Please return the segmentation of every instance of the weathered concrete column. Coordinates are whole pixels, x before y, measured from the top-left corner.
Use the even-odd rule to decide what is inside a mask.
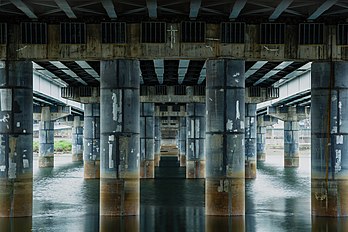
[[[72,131],[72,161],[74,162],[78,162],[83,161],[83,128],[81,124],[80,117],[81,116],[74,116],[74,119]]]
[[[139,121],[140,115],[140,106],[139,87],[140,83],[139,72],[139,63],[135,60],[116,60],[114,61],[102,61],[101,66],[101,163],[100,210],[101,215],[117,216],[128,215],[139,215],[139,193],[139,175],[140,125]]]
[[[33,180],[33,99],[33,69],[31,61],[7,61],[0,63],[0,163],[0,217],[23,217],[32,216]]]
[[[284,121],[284,167],[299,167],[299,124],[298,122],[308,117],[310,112],[308,107],[300,106],[285,106],[281,107],[268,107],[267,114],[273,117],[278,118]]]
[[[155,154],[154,160],[154,164],[157,168],[159,165],[160,158],[161,140],[161,128],[160,117],[156,116],[155,119],[155,127],[154,125],[155,131],[155,139],[154,156]]]
[[[299,167],[299,122],[297,121],[284,121],[284,167]]]
[[[311,148],[311,203],[312,215],[316,216],[339,217],[348,216],[348,77],[348,62],[314,62],[311,68],[311,113]]]
[[[154,178],[154,145],[155,141],[154,136],[155,138],[154,131],[154,109],[155,111],[154,103],[141,103],[140,106],[140,178]]]
[[[205,189],[206,215],[245,215],[245,148],[244,143],[245,129],[244,125],[245,113],[245,87],[244,74],[245,64],[243,60],[220,59],[218,60],[207,60],[207,74],[206,81],[207,85],[206,96],[206,105],[207,109],[206,120],[206,182]]]
[[[266,157],[266,130],[267,126],[271,126],[279,122],[278,121],[276,118],[275,118],[268,115],[262,115],[257,117],[257,161],[265,161]]]
[[[205,104],[201,103],[188,103],[187,106],[187,149],[186,166],[186,178],[205,178],[205,153],[204,148],[206,127],[205,122],[205,108],[206,110]]]
[[[256,178],[256,170],[257,166],[256,157],[256,127],[257,123],[256,118],[256,108],[257,104],[255,103],[246,103],[245,106],[245,178],[251,179]]]
[[[178,135],[179,147],[180,165],[181,167],[185,167],[186,165],[186,158],[187,134],[187,121],[186,117],[180,117],[179,124],[179,131]]]
[[[41,120],[39,123],[39,140],[40,138],[39,145],[39,166],[40,168],[47,167],[54,167],[54,121],[51,120],[51,113],[50,108],[51,107],[47,106],[41,108]]]
[[[84,162],[84,179],[99,179],[100,177],[100,103],[90,103],[84,105],[84,134],[83,132],[84,140],[83,144],[84,150],[83,149]]]

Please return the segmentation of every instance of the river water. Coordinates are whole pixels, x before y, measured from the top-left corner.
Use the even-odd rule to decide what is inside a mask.
[[[299,168],[291,169],[284,169],[282,151],[270,150],[264,163],[258,164],[257,179],[246,181],[246,217],[209,217],[204,215],[204,180],[168,179],[141,180],[141,200],[140,217],[112,218],[104,217],[99,219],[99,180],[83,180],[83,164],[71,164],[71,157],[67,155],[57,156],[55,160],[56,167],[52,169],[39,169],[34,165],[34,190],[33,217],[29,219],[0,219],[0,231],[41,231],[45,232],[55,231],[59,232],[120,231],[130,232],[135,231],[171,231],[175,232],[194,231],[209,231],[213,232],[230,231],[258,231],[262,232],[299,231],[348,231],[348,224],[347,219],[321,218],[311,218],[310,207],[310,157],[308,152],[301,155]]]

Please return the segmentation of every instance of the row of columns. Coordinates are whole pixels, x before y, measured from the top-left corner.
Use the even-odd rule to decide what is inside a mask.
[[[142,154],[140,136],[145,141],[154,141],[154,153],[158,154],[158,127],[155,119],[154,134],[140,133],[140,124],[136,123],[140,118],[139,85],[139,75],[138,62],[134,60],[101,61],[101,87],[100,110],[97,104],[86,105],[84,150],[85,168],[89,171],[87,177],[98,176],[100,163],[100,214],[112,216],[139,214],[139,172],[142,156],[146,161],[155,162],[156,158],[148,155],[146,145]],[[191,114],[187,123],[189,137],[186,153],[188,163],[193,160],[200,162],[197,152],[201,149],[201,141],[205,135],[206,173],[206,215],[245,215],[245,168],[253,165],[256,155],[256,120],[252,105],[245,105],[244,61],[238,60],[221,59],[207,61],[206,110],[200,109],[200,105],[192,105],[193,112],[206,111],[205,133],[200,134],[196,130],[204,131],[200,113]],[[348,194],[348,168],[347,129],[348,81],[345,75],[348,71],[348,62],[326,62],[312,64],[312,214],[319,216],[347,216]],[[32,105],[32,63],[24,61],[4,62],[0,69],[0,136],[1,140],[0,153],[0,217],[19,217],[32,215],[32,181],[33,174],[32,157],[32,107],[27,107]],[[293,121],[285,123],[285,145],[289,144],[285,150],[290,164],[296,166],[298,150],[295,144],[298,127]],[[52,140],[50,140],[51,119],[43,113],[42,130],[46,131],[42,144],[46,151],[50,150]],[[39,156],[43,163],[52,161],[49,152]],[[149,117],[144,105],[142,115],[145,128]],[[199,168],[193,167],[193,173],[199,173]],[[246,165],[246,155],[250,163]],[[254,145],[245,146],[249,142]]]

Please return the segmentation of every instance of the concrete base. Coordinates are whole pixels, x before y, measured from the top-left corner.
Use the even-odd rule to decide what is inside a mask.
[[[205,176],[205,161],[187,161],[186,164],[186,178],[189,179],[204,178]]]
[[[160,154],[155,154],[154,157],[154,163],[155,167],[158,167],[159,166],[160,158]]]
[[[325,179],[315,179],[311,178],[311,207],[313,216],[336,217],[343,217],[348,216],[348,180],[329,180],[328,185],[328,193],[326,187],[326,183]]]
[[[231,216],[245,215],[245,178],[225,178],[221,179],[213,178],[206,178],[205,205],[206,203],[206,215],[210,215]]]
[[[101,216],[100,219],[100,232],[121,231],[133,232],[137,232],[142,231],[138,228],[140,228],[140,220],[138,216],[125,217],[121,217],[115,216],[117,217],[109,216]]]
[[[29,177],[25,179],[17,179],[14,181],[0,179],[0,217],[32,217],[32,209],[33,187],[33,179]]]
[[[39,156],[39,167],[41,168],[50,167],[54,167],[54,157],[53,155],[51,156]]]
[[[183,154],[178,155],[180,156],[180,167],[185,167],[186,165],[186,156],[187,155]]]
[[[82,162],[83,160],[83,153],[79,153],[81,154],[72,154],[72,162]]]
[[[206,216],[205,219],[205,232],[227,231],[237,231],[235,232],[242,231],[246,231],[245,226],[245,217],[243,216],[226,217],[216,216]]]
[[[256,177],[256,166],[257,168],[255,160],[245,160],[245,178],[248,179],[255,179]]]
[[[297,157],[288,157],[284,156],[284,167],[295,167],[295,168],[299,167],[299,159],[298,155]]]
[[[259,161],[264,162],[266,159],[266,153],[257,153],[257,161]]]
[[[84,178],[87,179],[100,179],[100,161],[85,161],[84,164]]]
[[[102,178],[100,185],[100,215],[107,216],[124,216],[139,215],[140,201],[140,190],[139,179],[114,179]]]
[[[147,161],[142,161],[140,167],[140,178],[147,178],[149,179],[154,178],[154,160],[145,160]]]

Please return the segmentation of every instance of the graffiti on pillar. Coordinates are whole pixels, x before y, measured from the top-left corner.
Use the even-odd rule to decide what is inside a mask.
[[[220,185],[218,187],[217,191],[220,192],[230,192],[228,191],[229,189],[229,180],[225,179],[224,180],[220,180]]]
[[[119,132],[122,130],[122,94],[121,89],[119,92],[115,93],[113,93],[112,98],[113,105],[111,106],[113,107],[112,109],[113,119],[116,123],[116,131],[120,131]]]
[[[336,149],[335,152],[335,171],[336,173],[340,171],[341,171],[342,167],[341,166],[342,154],[340,149]]]

